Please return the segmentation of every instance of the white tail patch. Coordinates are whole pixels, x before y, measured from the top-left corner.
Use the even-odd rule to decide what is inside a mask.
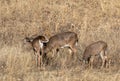
[[[39,42],[40,48],[43,48],[43,44],[40,39]]]

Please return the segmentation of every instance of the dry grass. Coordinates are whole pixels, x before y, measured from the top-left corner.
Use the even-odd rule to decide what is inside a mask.
[[[43,0],[0,0],[0,55],[0,81],[58,81],[112,81],[119,81],[120,77],[120,69],[119,71],[120,63],[120,44],[120,26],[120,0]],[[106,41],[109,47],[108,50],[108,55],[112,58],[113,62],[113,63],[110,68],[106,69],[99,69],[99,67],[95,67],[93,70],[89,69],[82,65],[80,61],[78,60],[70,62],[71,59],[68,59],[69,55],[67,50],[65,49],[61,49],[60,56],[60,57],[57,56],[53,58],[49,65],[47,66],[45,70],[41,71],[35,66],[35,62],[33,52],[30,46],[28,45],[24,45],[23,40],[26,36],[41,35],[46,35],[48,38],[58,32],[62,32],[65,31],[73,31],[77,33],[79,38],[79,43],[77,56],[80,60],[82,56],[82,54],[86,46],[95,41],[100,40]]]

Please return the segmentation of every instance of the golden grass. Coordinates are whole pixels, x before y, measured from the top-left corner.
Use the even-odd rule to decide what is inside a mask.
[[[50,70],[49,68],[45,70],[41,71],[35,67],[34,59],[33,61],[32,58],[32,53],[27,52],[22,50],[22,48],[21,46],[15,47],[8,47],[8,46],[4,48],[0,50],[0,51],[5,54],[1,55],[0,56],[0,62],[3,62],[2,66],[1,64],[0,67],[1,71],[0,76],[0,81],[34,81],[58,81],[56,80],[63,81],[119,81],[120,77],[120,75],[119,70],[115,71],[115,66],[112,70],[112,68],[104,69],[85,69],[80,65],[76,65],[76,67],[66,68]],[[62,61],[64,62],[65,60],[63,59]],[[8,50],[10,51],[5,51]]]
[[[0,75],[0,81],[34,81],[58,81],[56,80],[63,81],[99,81],[119,81],[120,77],[119,67],[113,66],[109,67],[111,68],[103,69],[92,69],[86,68],[85,70],[85,67],[79,64],[80,65],[75,65],[75,67],[72,67],[74,66],[67,68],[66,61],[66,60],[62,58],[60,58],[55,61],[59,61],[62,60],[61,63],[62,65],[61,65],[57,68],[55,68],[52,66],[47,66],[45,70],[41,70],[36,67],[35,64],[35,60],[34,62],[32,51],[31,52],[31,53],[27,51],[23,50],[22,49],[21,45],[16,46],[18,47],[11,46],[11,47],[8,46],[4,47],[0,50],[2,54],[0,56]],[[66,66],[66,68],[64,68],[62,67]],[[54,69],[50,69],[50,68],[54,68]],[[66,63],[62,64],[64,62]],[[71,63],[70,61],[69,63]],[[59,68],[60,66],[61,68]]]
[[[0,81],[58,81],[112,81],[119,81],[120,77],[120,69],[119,71],[120,63],[120,50],[120,40],[120,4],[120,0],[43,0],[0,0],[0,55]],[[68,60],[69,55],[67,49],[62,49],[60,53],[60,57],[54,57],[49,66],[45,67],[46,69],[42,71],[35,66],[35,62],[33,52],[30,46],[23,43],[23,39],[27,36],[40,35],[46,35],[48,38],[53,35],[59,32],[63,32],[64,31],[73,31],[77,33],[79,38],[79,43],[77,57],[81,59],[82,55],[83,52],[86,46],[95,41],[100,40],[107,42],[108,46],[108,54],[111,58],[113,61],[110,68],[106,69],[102,69],[102,70],[97,68],[91,69],[93,70],[84,67],[78,60],[73,62],[71,62],[69,58]]]

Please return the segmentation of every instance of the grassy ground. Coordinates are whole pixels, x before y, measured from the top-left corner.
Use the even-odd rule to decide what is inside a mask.
[[[112,81],[119,81],[120,77],[120,42],[120,7],[120,1],[118,0],[43,0],[0,0],[0,81],[58,81]],[[79,38],[79,42],[77,54],[76,54],[79,59],[81,59],[82,55],[83,52],[86,46],[93,42],[100,40],[107,42],[108,46],[108,55],[113,61],[110,68],[104,69],[99,69],[99,66],[96,66],[96,63],[94,69],[90,69],[85,66],[78,60],[74,62],[70,61],[71,59],[68,60],[69,54],[68,50],[66,49],[61,49],[60,56],[61,57],[53,57],[53,61],[52,59],[50,66],[49,64],[45,69],[41,71],[40,69],[35,66],[35,62],[33,52],[30,45],[26,44],[23,43],[23,39],[27,36],[28,37],[30,37],[34,35],[44,35],[48,37],[48,38],[53,35],[59,32],[63,32],[64,31],[73,31],[77,33]]]

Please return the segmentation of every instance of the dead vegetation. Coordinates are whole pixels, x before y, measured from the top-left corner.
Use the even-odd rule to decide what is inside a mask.
[[[119,71],[120,63],[120,44],[120,26],[120,1],[118,0],[43,0],[0,0],[0,81],[58,81],[56,80],[63,81],[119,81],[120,77],[120,69]],[[46,67],[45,66],[45,70],[41,71],[35,66],[35,64],[33,52],[30,46],[23,43],[23,39],[26,37],[31,37],[34,35],[43,35],[48,37],[46,38],[49,38],[59,32],[63,32],[66,31],[72,31],[77,33],[78,35],[79,40],[78,47],[77,55],[78,59],[75,61],[71,61],[71,59],[68,59],[70,55],[68,51],[65,49],[61,49],[60,51],[60,55],[52,56],[52,53],[49,53],[49,57],[51,58],[50,64]],[[87,65],[82,65],[81,61],[82,55],[85,49],[85,47],[94,42],[100,40],[104,40],[108,45],[108,54],[109,56],[112,60],[111,67],[107,69],[99,69],[99,68],[101,61],[95,61],[94,65],[94,69],[89,69],[88,70]]]

